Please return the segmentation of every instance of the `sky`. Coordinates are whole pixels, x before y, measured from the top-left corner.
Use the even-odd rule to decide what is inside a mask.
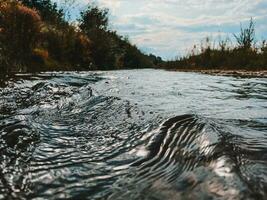
[[[258,41],[267,39],[267,0],[94,0],[99,6],[110,10],[110,27],[115,30],[121,35],[129,37],[130,41],[138,46],[144,53],[152,53],[161,57],[167,60],[171,60],[178,56],[183,56],[190,52],[194,44],[199,44],[208,36],[217,41],[221,38],[229,37],[233,39],[233,33],[239,33],[241,24],[245,27],[248,23],[251,17],[252,17],[256,24],[256,36]],[[74,15],[88,4],[94,2],[91,0],[76,0],[78,2],[72,11],[72,15]]]

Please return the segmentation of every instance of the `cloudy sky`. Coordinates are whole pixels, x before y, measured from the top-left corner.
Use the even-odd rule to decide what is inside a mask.
[[[119,32],[119,34],[129,36],[130,40],[146,53],[153,53],[167,59],[172,59],[178,55],[185,55],[195,43],[200,43],[207,35],[218,40],[219,37],[232,37],[232,33],[238,33],[240,28],[240,22],[245,26],[251,17],[256,21],[256,32],[258,40],[267,39],[267,0],[95,0],[100,7],[106,7],[110,9],[110,13],[111,27]],[[79,0],[79,10],[92,0]]]

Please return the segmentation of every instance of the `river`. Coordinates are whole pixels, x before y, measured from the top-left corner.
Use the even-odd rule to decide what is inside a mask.
[[[19,74],[10,79],[0,89],[0,199],[126,199],[130,200],[145,199],[153,200],[176,199],[267,199],[267,78],[244,78],[206,75],[195,73],[172,72],[160,70],[145,69],[99,72],[54,72],[35,74]]]

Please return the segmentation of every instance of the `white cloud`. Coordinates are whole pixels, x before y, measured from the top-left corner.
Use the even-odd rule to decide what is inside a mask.
[[[116,10],[120,7],[121,3],[121,1],[119,0],[98,0],[99,4],[103,5],[103,6],[108,8],[111,9],[112,12],[116,12]]]
[[[263,22],[267,20],[267,4],[266,0],[95,0],[99,5],[110,9],[111,13],[111,19],[112,27],[116,29],[121,34],[129,36],[131,40],[143,49],[147,49],[164,57],[169,58],[177,54],[186,52],[186,49],[191,48],[193,44],[206,36],[216,36],[220,30],[222,35],[231,34],[239,29],[239,24],[248,20],[252,17],[256,20],[259,37],[267,37],[266,33],[267,25]],[[85,4],[92,2],[92,0],[77,0]]]

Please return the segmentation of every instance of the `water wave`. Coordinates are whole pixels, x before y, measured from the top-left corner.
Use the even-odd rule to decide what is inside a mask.
[[[266,84],[258,80],[242,84],[242,80],[233,80],[229,77],[213,78],[207,84],[195,89],[198,84],[193,83],[191,89],[184,90],[186,80],[184,73],[179,84],[172,79],[172,72],[160,72],[161,77],[168,73],[165,80],[160,83],[165,90],[155,94],[160,90],[156,84],[159,71],[127,71],[127,73],[120,72],[104,73],[48,73],[36,75],[19,75],[8,81],[0,92],[0,199],[169,199],[265,199],[267,195],[267,173],[266,119],[263,114]],[[233,105],[232,118],[227,118],[228,112],[214,111],[220,105],[229,112],[230,100]],[[154,78],[140,86],[140,80],[149,73],[154,73]],[[250,113],[244,118],[238,118],[241,107]],[[200,100],[202,94],[209,95],[210,100],[204,104]],[[245,88],[236,87],[236,83],[240,84]],[[177,100],[180,109],[175,109]],[[206,104],[214,108],[209,111]],[[207,79],[206,75],[201,75],[200,78]],[[244,102],[250,101],[250,107]],[[225,105],[219,103],[227,101]]]

